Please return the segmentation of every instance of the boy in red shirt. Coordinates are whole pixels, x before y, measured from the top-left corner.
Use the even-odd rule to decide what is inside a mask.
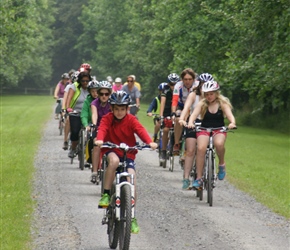
[[[136,118],[136,117],[128,113],[129,106],[131,99],[129,95],[124,91],[118,91],[112,94],[109,100],[112,112],[109,113],[102,118],[98,131],[95,145],[100,146],[105,142],[111,142],[116,144],[125,143],[130,147],[136,146],[135,134],[137,134],[143,142],[150,145],[153,150],[157,149],[157,144],[153,142],[146,130]],[[102,153],[106,154],[109,162],[104,181],[104,193],[99,203],[99,207],[108,207],[110,200],[110,190],[115,177],[115,172],[123,156],[121,149],[102,149]],[[129,151],[127,154],[127,169],[129,174],[134,174],[134,184],[136,188],[136,177],[134,160],[137,153]],[[132,221],[131,232],[134,233],[139,233],[139,227],[135,217]],[[135,195],[135,201],[136,199],[136,193]]]

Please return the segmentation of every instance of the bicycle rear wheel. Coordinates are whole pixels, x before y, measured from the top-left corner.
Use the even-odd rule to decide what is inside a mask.
[[[79,168],[82,170],[84,170],[85,162],[84,163],[85,159],[85,135],[86,131],[83,129],[82,128],[80,132],[79,143],[78,153],[79,163]]]
[[[209,204],[209,206],[212,206],[213,202],[213,177],[213,167],[214,169],[213,160],[213,156],[212,151],[209,151],[208,157],[208,161],[207,168],[208,168],[207,173],[207,180],[206,184],[207,192],[207,201]]]
[[[128,185],[124,185],[121,189],[121,205],[120,210],[121,208],[120,217],[121,215],[120,221],[120,225],[119,230],[120,228],[119,237],[119,249],[125,250],[129,249],[130,244],[131,232],[131,224],[132,216],[131,211],[132,213],[131,202],[131,193],[130,186]]]

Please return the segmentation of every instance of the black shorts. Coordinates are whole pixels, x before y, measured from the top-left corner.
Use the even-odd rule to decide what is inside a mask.
[[[186,127],[185,128],[185,136],[186,140],[188,138],[196,138],[194,139],[198,138],[196,136],[196,131],[192,129],[190,129]]]

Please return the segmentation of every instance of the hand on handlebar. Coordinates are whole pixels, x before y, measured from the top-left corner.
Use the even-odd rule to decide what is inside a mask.
[[[187,125],[188,128],[193,128],[191,129],[195,128],[195,124],[191,122],[190,121]]]
[[[233,129],[237,128],[235,123],[231,123],[228,125],[228,129]]]
[[[103,141],[101,140],[95,140],[94,143],[94,145],[102,147],[101,146],[103,145]]]
[[[157,143],[153,142],[149,143],[149,144],[151,148],[151,149],[155,150],[158,146]]]
[[[187,125],[186,121],[182,120],[179,120],[179,124],[182,126],[186,127]]]

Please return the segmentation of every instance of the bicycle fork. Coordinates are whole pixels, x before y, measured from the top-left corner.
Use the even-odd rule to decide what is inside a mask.
[[[121,190],[122,186],[127,185],[131,186],[130,187],[131,193],[131,212],[132,218],[134,218],[135,200],[135,194],[134,179],[134,175],[126,172],[122,172],[124,173],[118,173],[116,177],[116,196],[115,200],[116,210],[116,219],[120,220],[121,218],[120,214],[121,206]],[[128,177],[130,178],[130,182],[126,181],[120,182],[122,177]]]

